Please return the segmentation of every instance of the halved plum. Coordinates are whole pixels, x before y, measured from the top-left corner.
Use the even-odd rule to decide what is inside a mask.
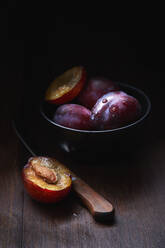
[[[91,121],[90,119],[91,111],[86,108],[83,106],[76,104],[65,104],[58,107],[53,118],[53,120],[54,122],[63,126],[75,129],[84,130],[90,130],[91,128]]]
[[[47,203],[54,203],[59,201],[65,198],[69,193],[71,189],[72,180],[70,174],[69,170],[62,164],[56,160],[52,158],[46,157],[33,157],[28,160],[28,161],[27,165],[23,168],[22,173],[22,175],[24,186],[28,194],[34,199],[40,202]]]
[[[93,107],[98,99],[105,94],[112,91],[116,91],[119,90],[119,86],[114,82],[113,82],[110,80],[105,78],[101,78],[99,77],[97,78],[91,78],[86,84],[80,93],[77,99],[80,104],[90,109]]]
[[[116,92],[111,92],[104,95],[98,100],[92,109],[91,119],[94,127],[97,130],[105,130],[117,128],[129,124],[134,121],[135,121],[139,118],[141,111],[141,106],[137,99],[132,96],[129,95],[122,91],[114,91]]]
[[[86,80],[86,72],[84,68],[80,66],[76,66],[78,67],[74,67],[68,70],[58,77],[51,83],[46,92],[45,99],[47,101],[50,103],[59,104],[63,104],[69,102],[75,98],[80,92],[84,85]]]

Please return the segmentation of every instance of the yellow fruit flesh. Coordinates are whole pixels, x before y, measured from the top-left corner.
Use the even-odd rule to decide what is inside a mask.
[[[55,184],[50,184],[44,181],[41,177],[37,176],[31,166],[27,166],[24,171],[27,179],[31,181],[35,184],[44,189],[52,190],[57,191],[64,189],[70,186],[71,184],[71,179],[69,170],[67,169],[60,163],[54,159],[47,158],[41,157],[35,157],[37,158],[33,158],[29,161],[30,163],[31,164],[36,163],[40,163],[41,166],[45,166],[51,169],[54,169],[57,175],[57,183]]]
[[[72,90],[79,81],[81,78],[82,72],[82,68],[80,67],[75,67],[67,71],[63,74],[55,79],[52,83],[47,90],[45,99],[47,100],[51,100],[59,98],[65,94]]]

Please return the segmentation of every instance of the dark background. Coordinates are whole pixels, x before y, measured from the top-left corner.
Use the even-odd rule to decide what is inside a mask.
[[[95,75],[107,77],[113,80],[129,83],[145,91],[151,99],[152,105],[152,112],[155,116],[154,131],[161,125],[164,118],[162,111],[165,105],[164,103],[165,59],[164,16],[161,10],[161,6],[138,6],[132,7],[120,6],[120,8],[110,8],[99,5],[89,9],[89,6],[84,6],[72,8],[72,13],[68,6],[61,8],[57,6],[50,6],[43,4],[35,6],[34,4],[25,6],[20,1],[9,1],[7,6],[1,9],[1,23],[2,27],[1,32],[1,87],[9,91],[13,92],[12,96],[14,101],[19,101],[24,93],[29,94],[31,99],[40,98],[43,94],[48,85],[55,77],[74,65],[83,65],[87,70],[88,75]],[[4,81],[7,80],[7,89]],[[19,94],[16,88],[20,87]],[[14,87],[16,83],[19,87]]]
[[[17,1],[9,1],[7,6],[1,9],[2,28],[1,33],[2,48],[1,59],[2,78],[10,77],[10,88],[14,88],[14,81],[20,81],[20,87],[31,89],[31,92],[37,92],[37,95],[44,90],[53,78],[74,65],[84,65],[89,75],[98,75],[108,77],[117,81],[127,82],[140,88],[146,92],[150,97],[154,108],[154,100],[161,100],[156,95],[163,94],[165,74],[164,73],[165,58],[164,18],[161,12],[161,7],[151,6],[151,4],[149,9],[144,6],[136,6],[136,8],[128,9],[120,6],[120,9],[109,9],[103,8],[90,10],[85,7],[81,14],[81,8],[77,8],[72,12],[66,11],[68,6],[65,6],[65,12],[61,15],[57,13],[62,9],[55,6],[46,6],[42,4],[39,6],[32,5],[24,6]],[[165,105],[162,100],[161,104]]]

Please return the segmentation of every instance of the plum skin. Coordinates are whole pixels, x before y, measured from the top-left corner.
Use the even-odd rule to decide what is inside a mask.
[[[91,121],[90,117],[91,115],[91,111],[83,106],[76,104],[65,104],[63,105],[62,105],[57,108],[54,116],[53,119],[54,122],[63,126],[75,129],[84,130],[90,130],[91,128]]]
[[[71,90],[60,97],[56,99],[52,100],[46,100],[50,103],[59,105],[62,104],[69,102],[72,100],[79,94],[83,87],[85,83],[86,79],[86,72],[84,68],[82,67],[81,66],[82,72],[82,74],[79,82],[77,82],[77,83]]]
[[[135,121],[139,118],[141,111],[141,106],[137,99],[132,96],[129,95],[122,91],[114,91],[116,92],[111,92],[104,95],[98,100],[94,106],[91,111],[91,119],[93,126],[96,130],[105,130],[118,128],[131,123],[131,122]]]
[[[40,187],[38,184],[36,184],[27,177],[26,173],[26,169],[30,167],[31,167],[30,161],[31,159],[31,157],[28,161],[28,162],[24,167],[22,171],[22,178],[25,190],[33,199],[39,202],[46,203],[54,203],[58,202],[62,200],[70,193],[72,184],[71,175],[69,181],[65,188],[58,190],[48,190],[50,189]]]
[[[98,99],[105,94],[112,91],[116,91],[120,89],[119,88],[118,85],[110,80],[105,78],[98,77],[96,78],[91,78],[86,84],[80,93],[77,99],[80,104],[88,108],[88,109],[92,109]]]
[[[39,186],[31,181],[27,179],[24,173],[25,172],[22,172],[22,176],[24,187],[27,193],[35,200],[39,202],[46,203],[55,203],[62,200],[63,199],[70,193],[71,189],[71,185],[70,185],[64,189],[59,191],[55,191],[47,189],[43,189]]]

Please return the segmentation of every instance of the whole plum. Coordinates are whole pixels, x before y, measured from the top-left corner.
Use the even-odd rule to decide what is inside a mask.
[[[119,90],[119,89],[118,85],[111,81],[111,80],[103,78],[91,78],[87,83],[80,93],[78,97],[78,102],[89,109],[91,109],[95,104],[98,99],[105,94],[109,92]]]
[[[91,111],[86,108],[83,106],[76,104],[65,104],[58,107],[53,118],[53,120],[54,122],[63,126],[75,129],[86,130],[92,129],[91,128],[91,121],[90,119]]]
[[[140,115],[141,110],[141,106],[137,99],[132,96],[129,95],[122,91],[118,91],[114,92],[111,92],[104,95],[98,100],[92,109],[91,119],[94,127],[97,130],[104,130],[117,128],[128,124],[136,120],[137,120]]]

